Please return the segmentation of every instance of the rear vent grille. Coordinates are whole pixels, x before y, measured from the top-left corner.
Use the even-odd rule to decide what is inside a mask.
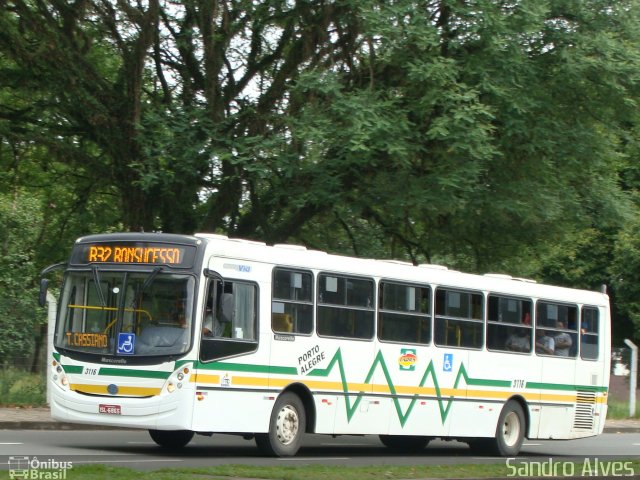
[[[593,430],[594,426],[594,409],[596,402],[596,396],[595,392],[585,391],[577,391],[577,401],[573,426],[574,430]]]

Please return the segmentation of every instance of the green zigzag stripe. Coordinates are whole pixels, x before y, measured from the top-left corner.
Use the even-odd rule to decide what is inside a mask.
[[[308,376],[321,377],[327,377],[337,364],[345,397],[345,403],[348,421],[353,417],[365,392],[357,392],[354,404],[351,403],[341,352],[339,348],[326,368],[317,368],[308,373]],[[382,370],[390,392],[393,396],[393,400],[398,417],[402,426],[404,426],[419,397],[418,393],[414,395],[407,409],[404,413],[381,351],[379,351],[368,373],[364,383],[369,385],[378,365]],[[418,387],[423,387],[431,375],[436,394],[442,423],[446,421],[454,400],[453,395],[444,401],[432,359],[424,372]],[[457,373],[453,388],[457,389],[462,378],[467,386],[475,386],[505,388],[511,388],[511,381],[472,378],[468,376],[465,366],[461,363]],[[560,384],[533,382],[527,382],[526,388],[538,390],[576,391],[583,390],[598,392],[605,392],[609,389],[605,386],[595,386]]]
[[[341,351],[339,348],[326,369],[317,368],[309,372],[308,376],[323,377],[328,376],[337,364],[341,379],[345,400],[348,422],[354,416],[365,392],[359,392],[353,404],[351,404]],[[364,383],[369,385],[378,365],[382,370],[390,392],[393,396],[393,401],[401,426],[405,425],[419,397],[418,393],[414,394],[407,410],[403,412],[393,383],[381,351],[379,351],[368,373]],[[438,403],[442,423],[444,424],[452,406],[454,397],[450,396],[445,405],[433,363],[431,359],[420,382],[419,387],[423,387],[430,375],[432,377]],[[468,386],[511,387],[511,381],[473,379],[469,377],[463,364],[461,364],[457,374],[453,389],[457,388],[462,378]]]

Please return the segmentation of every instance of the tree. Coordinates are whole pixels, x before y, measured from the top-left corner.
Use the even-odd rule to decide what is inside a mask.
[[[98,181],[107,189],[112,186],[118,189],[123,222],[131,228],[136,229],[152,226],[152,209],[147,203],[140,181],[140,171],[136,166],[141,158],[138,131],[141,120],[145,60],[157,30],[159,7],[157,0],[149,1],[147,8],[138,8],[121,1],[119,11],[109,2],[51,2],[18,0],[4,3],[0,16],[0,47],[12,63],[1,73],[5,78],[13,74],[21,80],[15,88],[23,92],[36,91],[40,94],[33,102],[23,101],[25,107],[19,112],[12,112],[10,106],[5,107],[5,121],[38,126],[42,136],[39,140],[49,148],[55,159],[60,159],[73,168],[90,172],[92,186]]]
[[[639,14],[637,2],[602,0],[575,1],[399,0],[384,2],[342,1],[218,0],[173,2],[114,0],[15,0],[0,3],[0,85],[0,131],[8,143],[28,145],[29,171],[38,179],[64,178],[64,189],[47,183],[42,199],[62,198],[65,211],[73,206],[84,208],[82,216],[55,214],[45,238],[116,228],[185,232],[205,230],[273,242],[297,242],[329,250],[438,262],[470,271],[501,271],[590,288],[615,275],[606,272],[622,224],[638,214],[630,192],[638,191],[631,167],[637,132]],[[608,245],[590,257],[594,246]]]
[[[2,241],[0,245],[0,301],[0,330],[4,333],[0,338],[0,354],[4,364],[18,364],[31,369],[30,358],[34,348],[34,337],[40,337],[40,318],[37,314],[37,288],[32,280],[37,276],[35,262],[36,250],[37,228],[40,223],[40,209],[38,200],[24,195],[17,189],[11,192],[0,194],[0,237]]]

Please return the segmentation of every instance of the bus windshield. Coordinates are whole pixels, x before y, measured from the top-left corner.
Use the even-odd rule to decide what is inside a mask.
[[[193,294],[195,281],[192,276],[163,272],[160,266],[153,271],[144,273],[103,271],[67,272],[61,297],[60,314],[56,329],[54,342],[56,347],[70,351],[120,356],[149,356],[182,354],[188,350],[191,338],[191,324],[193,305]]]

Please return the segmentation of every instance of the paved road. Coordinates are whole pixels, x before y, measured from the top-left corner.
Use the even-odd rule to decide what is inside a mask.
[[[15,430],[28,429],[46,430],[103,429],[99,427],[57,422],[51,418],[49,408],[45,407],[30,408],[10,407],[0,407],[0,430],[11,429]],[[605,433],[640,433],[640,419],[629,419],[615,420],[607,419],[605,426]]]
[[[504,462],[504,458],[476,456],[464,443],[435,441],[419,454],[396,454],[383,447],[376,436],[343,436],[335,438],[328,436],[308,435],[298,455],[292,458],[269,458],[261,455],[253,441],[227,435],[215,435],[211,437],[196,436],[186,449],[179,452],[169,452],[158,449],[145,431],[113,430],[90,431],[82,430],[63,431],[59,430],[36,431],[32,430],[1,430],[0,435],[0,469],[9,469],[9,457],[37,457],[41,462],[51,458],[60,461],[72,461],[74,465],[90,463],[112,464],[145,470],[151,470],[161,468],[194,466],[201,467],[228,464],[267,465],[292,465],[321,464],[358,466],[363,465],[411,465]],[[612,434],[606,433],[599,437],[569,441],[526,441],[517,461],[559,461],[574,459],[582,462],[585,456],[596,457],[605,461],[613,461],[625,458],[640,458],[640,433]]]

